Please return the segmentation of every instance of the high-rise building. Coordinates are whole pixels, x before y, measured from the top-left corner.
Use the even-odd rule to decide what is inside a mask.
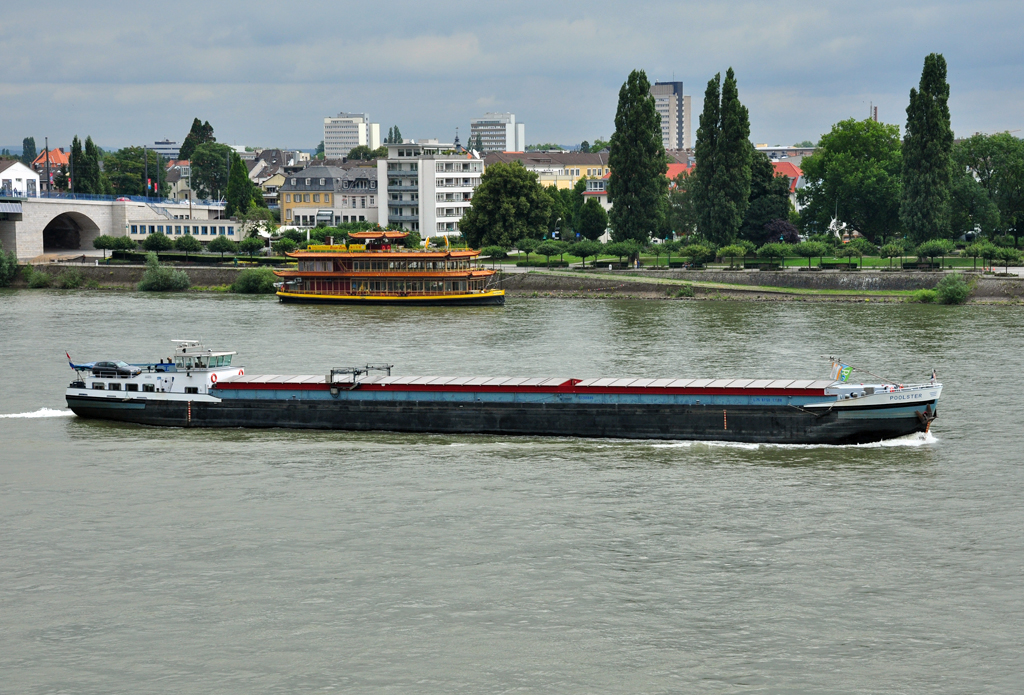
[[[661,125],[663,144],[667,150],[689,149],[691,145],[691,97],[683,94],[683,82],[656,82],[651,88],[651,94],[654,98],[657,111],[661,118]]]
[[[376,123],[370,123],[368,114],[350,113],[341,112],[335,117],[328,117],[324,119],[324,151],[326,159],[339,159],[346,156],[354,148],[361,145],[367,146],[371,149],[377,149],[380,145],[380,126]]]
[[[177,160],[180,147],[179,143],[168,139],[155,141],[149,148],[159,154],[167,160]]]
[[[505,151],[520,152],[525,150],[525,124],[516,122],[515,115],[511,113],[499,113],[487,112],[483,117],[471,120],[470,138],[466,145],[467,149],[477,149],[477,137],[479,136],[483,152]]]
[[[470,207],[473,194],[480,182],[484,167],[483,160],[463,152],[456,152],[453,144],[443,144],[433,140],[423,140],[412,143],[388,144],[387,160],[378,160],[378,180],[386,183],[386,200],[380,203],[379,220],[382,225],[396,225],[406,230],[419,232],[423,237],[459,234],[459,221]]]

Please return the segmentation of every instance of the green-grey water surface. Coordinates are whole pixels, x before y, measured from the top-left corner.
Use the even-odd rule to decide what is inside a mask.
[[[0,691],[13,693],[594,692],[1009,693],[1024,684],[1024,474],[1021,469],[1022,309],[1015,307],[516,299],[503,308],[425,309],[284,306],[269,298],[21,291],[0,293],[0,511]],[[578,376],[821,377],[830,353],[902,381],[922,380],[936,367],[945,389],[932,436],[873,446],[837,448],[366,433],[159,429],[81,420],[64,413],[63,390],[72,375],[64,358],[148,361],[168,356],[171,338],[195,338],[236,351],[249,373],[325,373],[330,367],[389,361],[399,374]]]

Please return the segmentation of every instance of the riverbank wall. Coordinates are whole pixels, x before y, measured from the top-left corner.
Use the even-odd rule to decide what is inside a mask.
[[[860,301],[869,297],[881,300],[902,301],[900,296],[886,298],[873,293],[899,291],[903,292],[934,288],[944,274],[940,272],[802,272],[798,271],[768,272],[760,271],[746,272],[665,270],[581,271],[577,270],[549,271],[540,270],[528,272],[499,272],[494,285],[507,290],[510,296],[523,296],[672,298],[691,295],[695,298],[727,298],[760,301]],[[141,280],[145,265],[103,265],[48,264],[35,266],[36,270],[57,277],[67,269],[77,270],[85,279],[106,288],[131,289]],[[970,273],[974,286],[971,300],[985,302],[1024,301],[1024,278],[1004,278]],[[188,274],[194,288],[231,286],[242,267],[176,266]],[[24,287],[24,282],[20,277],[13,286]]]

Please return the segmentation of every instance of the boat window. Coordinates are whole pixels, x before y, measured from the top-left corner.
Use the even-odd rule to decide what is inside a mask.
[[[95,390],[104,390],[106,385],[102,382],[93,382],[92,388]]]
[[[118,391],[122,390],[121,389],[121,384],[113,382],[109,384],[109,390]]]
[[[125,390],[128,391],[138,391],[138,384],[132,384],[126,384],[125,386]]]
[[[198,394],[198,387],[186,387],[185,389],[185,393],[188,394]]]
[[[202,357],[195,357],[195,364],[196,368],[200,369],[204,369],[207,365],[206,363],[206,359]]]
[[[153,384],[143,384],[143,389],[142,387],[143,392],[155,392],[155,385]]]

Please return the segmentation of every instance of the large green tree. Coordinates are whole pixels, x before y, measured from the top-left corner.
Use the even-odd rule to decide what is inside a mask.
[[[615,124],[616,129],[611,139],[609,162],[611,174],[608,184],[609,199],[613,204],[610,219],[616,241],[632,240],[645,243],[660,227],[665,210],[663,202],[667,194],[667,160],[662,140],[660,120],[645,72],[634,70],[620,89]]]
[[[99,147],[97,147],[90,135],[85,140],[81,172],[76,164],[74,174],[82,184],[80,188],[76,183],[76,190],[87,193],[98,194],[106,193],[109,186],[103,179],[100,164],[103,154]]]
[[[688,236],[696,231],[697,219],[693,198],[693,186],[694,178],[691,173],[683,171],[674,179],[670,188],[668,199],[668,218],[670,230],[679,236]]]
[[[766,238],[765,226],[777,219],[788,220],[790,207],[789,202],[790,183],[786,176],[776,175],[774,166],[766,154],[752,149],[752,157],[749,202],[740,231],[741,236],[759,245],[766,242],[776,240]]]
[[[473,205],[461,219],[460,228],[470,246],[476,247],[493,245],[510,248],[523,238],[541,238],[547,229],[552,201],[540,184],[536,173],[527,171],[519,161],[510,163],[497,163],[487,168],[473,197]]]
[[[205,143],[196,147],[190,158],[191,174],[191,187],[200,198],[212,198],[226,195],[229,174],[228,161],[233,152],[228,146],[216,143]]]
[[[833,125],[830,133],[823,135],[814,154],[801,161],[806,186],[797,194],[805,207],[801,210],[801,224],[807,233],[824,233],[834,215],[873,241],[879,242],[899,232],[901,149],[898,126],[867,120],[850,119]]]
[[[84,156],[80,139],[75,135],[72,141],[69,157],[71,168],[70,172],[71,176],[70,188],[72,193],[88,193],[92,191],[85,191],[81,185],[80,174],[83,164]]]
[[[949,237],[952,231],[950,221],[951,155],[953,140],[948,106],[949,88],[946,78],[946,61],[941,54],[932,53],[926,57],[918,90],[911,88],[903,147],[901,222],[909,237],[917,242]]]
[[[226,204],[225,213],[228,217],[232,217],[245,214],[255,207],[265,207],[265,203],[261,189],[249,179],[248,170],[244,162],[237,153],[231,152],[231,166],[225,196]]]
[[[965,139],[955,145],[952,154],[955,172],[967,172],[985,191],[988,197],[998,209],[999,219],[996,226],[1001,231],[1013,231],[1016,236],[1024,230],[1024,141],[1008,133],[990,135],[978,134]],[[956,219],[963,189],[968,185],[962,182],[959,187],[954,174],[953,213]],[[954,232],[963,231],[954,225]]]
[[[196,148],[201,144],[216,142],[213,129],[208,120],[204,123],[195,117],[189,133],[184,140],[180,149],[178,157],[181,160],[190,160]]]
[[[576,231],[587,240],[595,241],[606,231],[608,224],[608,214],[596,198],[591,198],[582,205],[577,217]]]
[[[23,139],[21,162],[27,166],[30,166],[37,156],[37,150],[34,138],[30,136]]]
[[[696,168],[693,187],[694,205],[697,214],[699,234],[716,244],[728,244],[734,240],[743,221],[748,206],[750,191],[751,148],[749,141],[749,113],[739,100],[735,73],[730,66],[720,90],[720,73],[708,82],[695,148]]]
[[[130,195],[141,196],[146,195],[146,173],[155,185],[150,195],[167,196],[166,173],[162,157],[157,152],[139,147],[129,147],[107,154],[104,160],[104,172],[110,184],[113,193],[117,195]]]

